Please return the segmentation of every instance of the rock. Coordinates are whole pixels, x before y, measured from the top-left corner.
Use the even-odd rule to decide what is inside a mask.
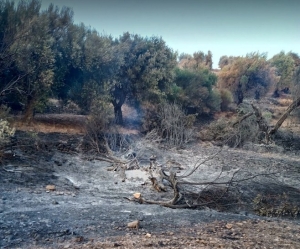
[[[226,228],[229,229],[230,229],[234,226],[232,224],[228,223],[227,225],[226,223]]]
[[[151,238],[152,235],[149,233],[148,232],[145,236],[145,237],[150,238]]]
[[[141,197],[141,193],[137,193],[133,194],[134,198],[139,199]]]
[[[77,236],[74,238],[74,242],[75,242],[79,243],[84,241],[84,237],[82,236]]]
[[[134,228],[138,229],[139,227],[139,220],[134,220],[136,221],[129,222],[127,225],[128,228]]]
[[[55,185],[47,185],[46,188],[46,190],[51,191],[55,191],[56,189]]]

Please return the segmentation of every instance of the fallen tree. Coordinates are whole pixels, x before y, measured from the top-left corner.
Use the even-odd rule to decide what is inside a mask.
[[[227,205],[233,205],[238,203],[239,201],[238,191],[234,190],[237,185],[258,177],[270,177],[270,178],[278,176],[279,172],[274,172],[255,174],[248,174],[248,176],[242,177],[237,177],[240,172],[239,169],[232,171],[230,175],[226,175],[226,181],[223,174],[224,172],[223,168],[213,180],[207,181],[192,181],[188,179],[191,176],[197,171],[207,162],[215,158],[223,150],[221,149],[213,155],[202,160],[198,160],[192,168],[188,172],[178,175],[174,168],[167,170],[165,165],[158,165],[156,161],[150,160],[150,165],[148,169],[149,175],[153,188],[158,192],[165,191],[172,191],[172,195],[170,199],[162,200],[151,200],[144,197],[141,193],[137,193],[131,198],[124,197],[125,199],[143,204],[153,204],[171,208],[190,208],[209,207]],[[157,177],[153,177],[155,169],[157,172]],[[156,185],[163,186],[158,188]]]
[[[256,117],[257,123],[259,127],[259,128],[265,135],[266,143],[269,143],[271,139],[271,136],[275,134],[293,110],[295,110],[300,104],[300,97],[298,97],[290,104],[282,116],[278,120],[273,128],[269,127],[269,126],[264,118],[261,113],[260,109],[253,104],[252,105],[254,112],[251,114],[254,114]]]
[[[245,127],[249,131],[255,129],[249,124],[244,127],[243,128],[243,124],[246,124],[250,117],[255,117],[255,122],[257,125],[257,130],[258,131],[254,132],[255,136],[259,136],[259,133],[264,135],[264,139],[260,140],[268,145],[271,140],[272,135],[276,133],[283,123],[288,117],[292,111],[296,109],[300,104],[300,97],[299,97],[293,101],[279,119],[276,123],[274,127],[270,127],[270,126],[264,117],[259,107],[252,103],[251,104],[252,110],[246,113],[233,122],[228,121],[228,125],[226,126],[226,130],[219,131],[220,134],[219,139],[221,136],[221,142],[216,144],[221,146],[228,143],[228,141],[237,140],[233,142],[233,147],[239,146],[242,142],[241,139],[237,139],[241,136],[241,130],[244,131]],[[249,140],[249,133],[248,138]]]
[[[285,112],[277,122],[273,128],[268,131],[268,135],[272,135],[276,133],[279,128],[280,128],[282,124],[293,110],[295,110],[300,104],[300,96],[294,100],[290,105]]]

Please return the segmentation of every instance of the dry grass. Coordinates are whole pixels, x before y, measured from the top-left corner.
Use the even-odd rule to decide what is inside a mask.
[[[28,124],[23,123],[20,116],[12,117],[11,122],[12,126],[18,130],[25,131],[30,131],[46,133],[51,133],[58,132],[56,133],[77,134],[84,134],[84,128],[87,117],[83,115],[63,114],[48,114],[46,115],[36,115],[32,123]]]
[[[281,98],[277,100],[279,101],[278,102],[280,106],[288,107],[291,103],[292,105],[293,100],[290,98]]]
[[[10,118],[10,122],[12,126],[16,128],[16,130],[35,132],[48,133],[53,133],[76,134],[85,134],[85,123],[88,117],[89,116],[70,114],[48,114],[44,115],[35,115],[34,120],[31,124],[26,124],[22,121],[21,116],[17,116]],[[118,133],[125,134],[130,135],[128,134],[136,135],[140,134],[139,130],[117,126]]]

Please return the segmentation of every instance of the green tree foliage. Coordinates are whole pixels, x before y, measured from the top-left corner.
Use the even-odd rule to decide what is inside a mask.
[[[87,33],[90,32],[89,29],[82,24],[79,25],[71,25],[67,34],[65,38],[65,44],[62,49],[65,54],[64,58],[57,65],[58,71],[61,76],[53,87],[53,91],[55,95],[62,99],[70,99],[74,101],[82,107],[87,105],[81,100],[83,95],[81,95],[86,73],[85,72],[84,51],[85,53],[85,42],[87,38]]]
[[[183,69],[177,68],[175,71],[176,78],[175,76],[174,84],[171,89],[169,96],[169,100],[177,103],[181,105],[189,112],[201,114],[209,114],[220,110],[220,106],[221,100],[219,92],[213,88],[216,84],[217,80],[217,76],[206,68],[201,68],[198,70]]]
[[[259,98],[266,94],[269,88],[275,84],[277,80],[274,68],[272,68],[266,59],[266,55],[264,54],[253,53],[248,55],[245,57],[236,57],[231,59],[231,62],[222,68],[219,74],[219,86],[224,89],[228,89],[232,92],[234,99],[237,104],[242,103],[244,97],[260,99]]]
[[[290,52],[289,55],[293,58],[295,65],[295,69],[293,75],[293,86],[291,90],[292,93],[294,98],[295,99],[299,98],[300,94],[300,58],[298,54]]]
[[[70,80],[72,80],[71,74],[68,74],[72,64],[73,66],[75,61],[72,57],[72,43],[75,39],[74,38],[76,32],[75,25],[73,25],[73,12],[69,8],[63,7],[61,10],[57,7],[51,4],[46,11],[49,21],[49,31],[53,41],[51,48],[53,52],[54,56],[54,61],[53,70],[54,72],[53,83],[51,87],[52,94],[56,97],[62,98],[66,98],[67,94],[67,89],[70,84]]]
[[[291,89],[293,85],[293,80],[295,68],[296,66],[293,58],[290,54],[286,54],[286,53],[282,51],[274,56],[273,57],[270,61],[271,65],[275,67],[276,67],[276,72],[279,77],[279,79],[277,83],[275,91],[277,92],[283,90]]]
[[[233,98],[232,94],[229,90],[225,89],[220,89],[219,92],[220,92],[221,100],[221,111],[228,111],[229,109],[229,105],[233,102]]]
[[[0,92],[1,102],[4,103],[7,101],[7,95],[13,92],[15,86],[23,76],[17,69],[15,65],[16,60],[16,56],[19,52],[19,46],[11,46],[17,43],[22,44],[23,40],[28,34],[28,27],[27,22],[23,22],[25,17],[34,15],[36,2],[34,0],[28,7],[24,2],[20,2],[17,8],[13,2],[7,1],[0,1],[0,84]]]
[[[79,37],[81,50],[76,51],[76,46],[74,46],[75,50],[74,57],[76,63],[72,64],[70,70],[70,78],[74,80],[66,85],[71,85],[68,92],[68,96],[75,102],[81,106],[85,111],[89,111],[93,102],[98,98],[101,98],[108,94],[109,89],[108,82],[113,78],[114,78],[119,69],[122,58],[117,55],[116,47],[113,46],[114,41],[111,37],[105,36],[100,36],[96,31],[86,30],[82,27],[78,28],[84,35]],[[84,41],[81,42],[82,37]]]
[[[110,99],[114,106],[117,123],[122,123],[122,113],[121,108],[126,99],[131,99],[137,102],[144,100],[158,101],[164,95],[173,79],[173,69],[176,64],[176,55],[165,43],[161,38],[155,37],[146,38],[126,33],[118,39],[102,35],[82,24],[78,25],[73,24],[73,12],[68,8],[59,9],[52,4],[44,11],[40,10],[40,2],[36,0],[20,1],[16,7],[12,1],[0,1],[0,24],[1,28],[0,35],[1,46],[0,51],[0,63],[1,93],[7,92],[13,89],[10,95],[6,97],[7,101],[19,103],[25,108],[25,120],[31,120],[34,109],[43,104],[50,95],[65,100],[71,100],[79,105],[87,113],[95,103]],[[13,82],[14,88],[4,86],[12,86]],[[18,81],[18,85],[14,84]]]
[[[64,51],[60,45],[68,32],[67,28],[72,24],[72,14],[69,9],[65,8],[59,12],[58,8],[54,8],[51,4],[48,10],[42,12],[40,9],[41,6],[40,1],[34,0],[29,1],[21,1],[15,6],[13,2],[7,1],[0,1],[0,7],[1,15],[0,19],[1,31],[0,39],[1,45],[0,57],[6,59],[1,61],[6,63],[0,63],[1,92],[4,96],[1,102],[22,106],[25,108],[25,119],[30,121],[34,110],[43,104],[51,92],[51,88],[55,79],[59,79],[63,80],[57,69],[63,67],[59,65],[59,58],[63,56]]]
[[[29,35],[23,40],[22,45],[18,43],[12,46],[18,46],[19,52],[17,55],[16,63],[18,70],[25,73],[27,77],[24,77],[19,85],[19,97],[25,105],[25,118],[28,122],[32,119],[33,111],[37,104],[46,99],[49,95],[53,79],[54,54],[51,48],[54,41],[48,30],[49,26],[49,20],[46,13],[40,14],[38,13],[29,20],[24,20],[24,22],[28,21],[29,28],[28,29]]]
[[[122,35],[115,46],[117,56],[123,60],[118,62],[120,66],[117,72],[109,81],[109,85],[112,102],[114,108],[116,123],[121,124],[123,123],[122,110],[121,108],[126,99],[130,98],[138,102],[148,100],[153,101],[157,101],[169,87],[169,86],[173,79],[173,69],[176,64],[176,55],[165,43],[161,38],[156,37],[144,38],[138,35],[132,35],[127,32]]]

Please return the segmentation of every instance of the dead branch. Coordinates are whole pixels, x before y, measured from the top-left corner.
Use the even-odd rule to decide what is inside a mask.
[[[242,123],[241,122],[254,114],[254,112],[249,112],[251,113],[248,113],[243,116],[232,124],[233,128],[235,125]]]
[[[257,107],[252,103],[252,105],[251,103],[253,110],[254,108],[254,113],[256,117],[256,121],[258,125],[260,130],[266,133],[268,132],[269,127],[259,108]]]
[[[18,89],[17,84],[18,83],[30,73],[26,73],[28,74],[20,75],[15,79],[12,80],[3,87],[0,91],[0,96],[4,96],[5,94],[14,90],[18,91],[20,93],[24,93],[23,91]]]
[[[194,182],[185,180],[181,180],[187,177],[194,173],[202,165],[209,160],[213,159],[216,155],[220,153],[220,150],[212,156],[205,159],[200,162],[198,161],[195,165],[191,172],[185,175],[181,176],[177,176],[175,172],[171,171],[167,173],[161,168],[159,172],[162,179],[161,182],[162,186],[162,180],[165,180],[170,183],[170,185],[173,190],[173,198],[169,200],[164,201],[160,201],[150,200],[146,199],[141,196],[139,198],[127,199],[131,201],[135,201],[140,203],[160,205],[165,207],[174,208],[194,208],[206,206],[214,204],[223,199],[229,190],[230,186],[259,177],[264,176],[269,176],[278,174],[278,172],[257,174],[242,178],[243,179],[235,179],[236,175],[241,171],[239,169],[233,172],[229,179],[226,181],[220,181],[223,172],[223,168],[215,179],[211,181],[199,182]],[[151,168],[149,168],[150,179],[155,189],[160,192],[167,190],[161,187],[160,182],[154,177],[152,173]],[[215,186],[219,186],[224,184],[225,188],[217,194],[209,194],[213,196],[206,196],[206,191],[211,191],[206,189],[211,186],[213,191]],[[183,187],[186,186],[205,186],[203,190],[203,187],[197,194],[193,191],[188,194],[186,193],[190,192]],[[188,199],[183,201],[183,196],[189,196],[191,195],[198,195],[196,202],[190,203]],[[150,161],[150,167],[154,163]],[[187,203],[181,203],[185,201]],[[218,192],[220,190],[217,188]]]
[[[216,153],[209,157],[208,157],[200,162],[201,159],[198,160],[195,164],[193,168],[190,173],[189,173],[185,175],[178,176],[178,179],[180,179],[188,177],[194,173],[198,168],[206,162],[211,160],[217,156],[222,150],[222,146]]]
[[[166,192],[166,189],[164,185],[158,181],[156,177],[150,177],[150,180],[155,190],[157,190],[159,192]]]
[[[171,185],[174,192],[173,197],[171,200],[167,201],[159,201],[147,200],[141,197],[141,196],[138,198],[128,199],[130,198],[126,198],[131,201],[137,201],[142,204],[143,203],[160,205],[162,206],[174,208],[178,206],[176,204],[181,200],[182,196],[179,190],[175,172],[170,172],[170,174],[168,176],[161,168],[160,172],[160,176],[161,175],[163,179],[167,180]]]
[[[282,124],[293,110],[297,108],[300,104],[300,97],[299,97],[293,101],[290,105],[285,112],[277,122],[275,126],[268,132],[268,135],[272,135],[276,133],[279,128],[280,128]]]
[[[265,173],[259,174],[254,175],[249,177],[238,180],[233,180],[235,174],[239,172],[239,170],[237,170],[233,175],[233,176],[231,179],[231,180],[224,182],[216,182],[216,180],[207,182],[197,182],[183,181],[179,181],[178,184],[196,185],[224,185],[238,183],[243,182],[249,180],[251,180],[258,177],[265,176],[270,176],[280,174],[280,172]]]

